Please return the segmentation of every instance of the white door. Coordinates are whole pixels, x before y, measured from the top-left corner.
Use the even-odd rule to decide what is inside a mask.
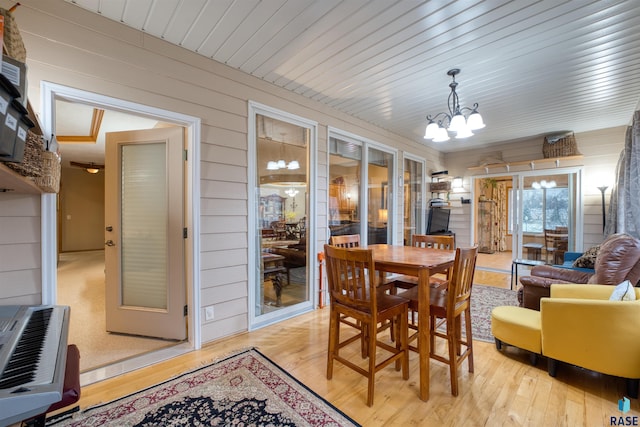
[[[180,127],[108,133],[106,137],[105,180],[105,263],[106,285],[106,331],[180,340],[186,339],[187,328],[185,313],[186,299],[184,262],[184,231],[183,205],[184,174],[183,170],[184,130]]]

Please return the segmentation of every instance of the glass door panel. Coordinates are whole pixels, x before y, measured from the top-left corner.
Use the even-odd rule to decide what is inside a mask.
[[[405,158],[404,161],[404,179],[403,198],[404,202],[403,221],[404,226],[403,237],[403,245],[411,245],[411,236],[414,234],[423,234],[425,231],[424,223],[425,217],[425,207],[423,201],[424,182],[425,182],[424,162]]]
[[[393,163],[394,155],[375,148],[368,148],[368,166],[367,171],[368,193],[367,226],[367,244],[373,244],[392,243],[393,207]]]
[[[361,195],[360,191],[362,152],[362,145],[331,137],[329,144],[329,156],[328,213],[329,231],[331,236],[336,235],[361,234]]]
[[[307,240],[308,208],[308,168],[307,155],[311,129],[264,115],[256,114],[256,156],[258,173],[256,177],[257,199],[255,215],[258,229],[256,257],[256,264],[259,268],[254,292],[255,302],[255,317],[273,314],[310,301],[310,273],[307,267],[308,263],[309,244]]]

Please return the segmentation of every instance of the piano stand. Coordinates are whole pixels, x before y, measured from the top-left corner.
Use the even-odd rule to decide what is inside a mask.
[[[65,371],[63,391],[61,400],[51,405],[46,412],[36,416],[23,422],[27,425],[35,427],[44,427],[47,413],[69,406],[75,403],[79,400],[81,392],[80,381],[80,366],[79,368],[80,354],[76,344],[69,344],[67,347],[66,366]]]

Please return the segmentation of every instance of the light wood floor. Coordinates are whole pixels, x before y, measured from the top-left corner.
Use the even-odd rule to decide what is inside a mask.
[[[429,426],[610,426],[609,417],[622,415],[617,408],[617,402],[624,394],[624,380],[561,365],[555,379],[546,373],[546,360],[539,361],[538,366],[530,366],[526,353],[510,347],[506,352],[498,352],[493,344],[476,341],[474,345],[475,374],[467,373],[466,363],[459,378],[461,391],[457,398],[450,395],[448,368],[437,361],[431,361],[431,385],[429,402],[418,400],[418,379],[417,354],[412,353],[410,360],[410,379],[406,382],[391,366],[377,374],[374,407],[366,407],[366,379],[353,371],[337,363],[332,381],[325,377],[328,321],[329,310],[325,308],[255,331],[231,337],[162,363],[87,386],[82,389],[81,408],[111,400],[162,381],[240,349],[256,347],[302,382],[364,426],[414,425]],[[624,416],[640,415],[638,401],[631,401],[632,410]]]

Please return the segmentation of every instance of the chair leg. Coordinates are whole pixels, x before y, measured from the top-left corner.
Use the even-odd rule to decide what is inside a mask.
[[[373,325],[370,321],[367,328],[369,337],[367,341],[368,341],[369,368],[368,373],[368,387],[367,404],[370,408],[373,405],[374,395],[375,378],[376,362],[376,351],[377,329],[377,325]]]
[[[403,312],[405,313],[401,314],[400,325],[399,331],[401,343],[401,349],[403,353],[402,363],[403,379],[408,380],[409,378],[409,355],[408,332],[408,312]]]
[[[473,349],[472,327],[471,320],[471,312],[469,307],[465,312],[466,341],[468,365],[468,369],[470,373],[474,373]]]
[[[638,398],[638,390],[640,382],[640,379],[633,379],[627,378],[626,381],[626,392],[628,396],[628,397],[636,399]]]
[[[458,343],[456,338],[455,325],[451,325],[447,321],[447,341],[448,347],[449,359],[451,390],[451,394],[454,396],[458,396],[458,392],[457,369],[458,365],[456,356]]]
[[[552,377],[556,377],[557,371],[557,364],[558,364],[557,360],[549,358],[548,359],[547,361],[548,365],[548,374]]]
[[[331,309],[330,316],[329,337],[328,344],[327,367],[327,379],[332,379],[334,357],[339,337],[339,325],[340,321],[339,316],[341,315],[332,308]]]
[[[499,339],[494,337],[496,349],[499,351],[502,349],[502,343]]]

